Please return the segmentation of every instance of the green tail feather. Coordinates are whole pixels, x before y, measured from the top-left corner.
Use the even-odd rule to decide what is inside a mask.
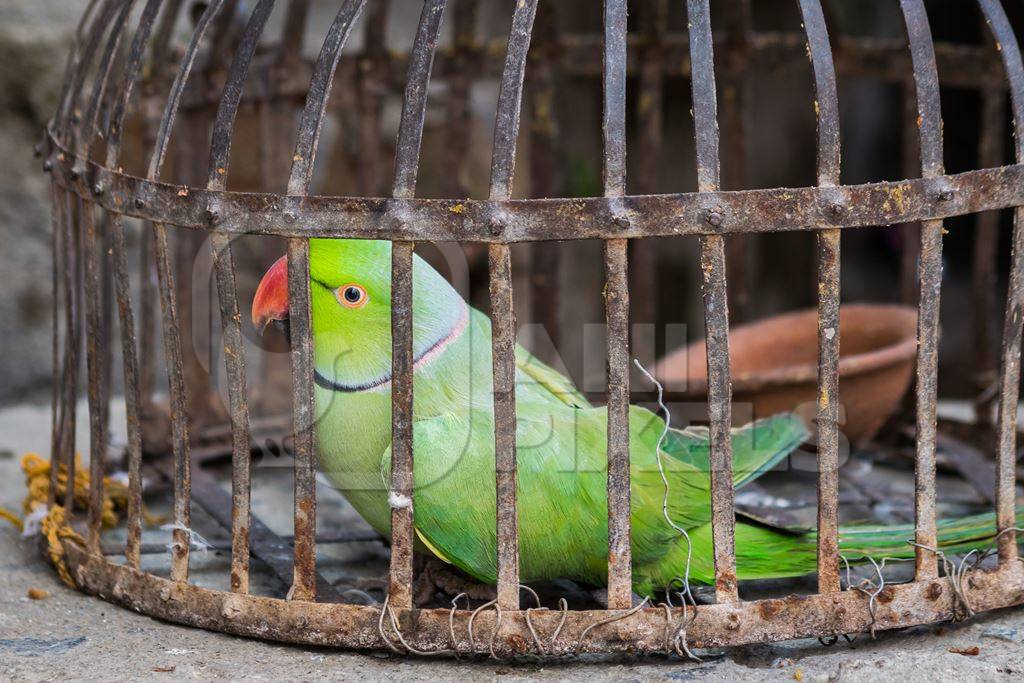
[[[870,526],[849,527],[840,529],[840,550],[848,560],[862,559],[868,556],[876,558],[887,556],[894,557],[914,557],[914,547],[908,542],[914,539],[914,525]],[[938,549],[947,554],[962,553],[977,549],[982,550],[992,544],[996,534],[995,513],[985,513],[957,518],[937,521]],[[1017,510],[1016,525],[1024,524],[1024,507]],[[811,538],[816,539],[816,534],[808,534]]]
[[[742,580],[798,577],[816,571],[816,532],[799,535],[792,535],[768,527],[738,522],[736,528],[736,553],[738,578]],[[916,549],[909,543],[914,537],[913,525],[853,526],[840,528],[840,554],[852,563],[866,562],[869,557],[878,560],[885,557],[896,559],[913,557]],[[986,549],[992,546],[996,535],[994,513],[985,513],[959,518],[942,520],[937,523],[938,549],[948,555]],[[691,582],[713,584],[714,575],[711,526],[707,524],[690,531],[693,548],[690,569]],[[665,586],[673,577],[682,575],[686,565],[686,542],[681,538],[675,550],[657,567],[650,570],[643,586],[656,589]],[[1024,508],[1018,508],[1016,525],[1024,526]]]

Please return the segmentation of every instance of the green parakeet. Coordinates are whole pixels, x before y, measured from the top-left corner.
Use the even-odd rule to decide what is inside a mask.
[[[415,534],[420,547],[483,582],[496,582],[496,505],[490,320],[468,305],[444,278],[417,255],[413,270]],[[317,410],[316,441],[321,470],[374,528],[387,537],[390,529],[389,476],[391,436],[391,244],[385,241],[316,239],[310,245],[311,300]],[[607,582],[606,408],[592,406],[567,378],[517,346],[516,352],[517,472],[521,579],[526,582],[563,577],[598,586]],[[692,548],[691,580],[712,584],[714,577],[710,516],[708,436],[705,428],[669,429],[663,440],[664,420],[644,407],[632,406],[629,413],[631,473],[633,582],[636,593],[648,596],[685,572],[689,542],[663,517],[663,469],[670,489],[668,513],[673,523],[687,530]],[[796,576],[816,570],[815,535],[771,528],[739,517],[736,527],[736,558],[739,579]],[[802,443],[808,433],[795,415],[778,415],[733,431],[734,482],[739,488],[768,470]],[[869,555],[912,556],[913,527],[854,527],[841,530],[841,552],[850,560]],[[260,330],[270,321],[288,319],[287,264],[283,257],[265,275],[253,300],[253,321]],[[940,522],[940,544],[948,549],[976,547],[994,534],[992,514]]]

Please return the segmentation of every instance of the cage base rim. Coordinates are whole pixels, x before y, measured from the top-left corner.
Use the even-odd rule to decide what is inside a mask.
[[[293,644],[363,650],[404,649],[387,618],[380,628],[381,606],[304,602],[208,589],[159,577],[92,554],[72,540],[63,540],[70,571],[80,591],[161,620],[235,635]],[[853,589],[841,592],[698,606],[689,610],[687,641],[691,648],[721,647],[868,632],[873,628],[868,595]],[[550,642],[564,614],[554,610],[530,610],[530,621],[548,657],[587,653],[648,654],[671,652],[668,637],[682,625],[683,611],[675,607],[668,621],[664,608],[651,607],[614,622],[592,627],[616,613],[602,610],[568,611],[557,639]],[[502,612],[499,633],[493,634],[499,613],[487,609],[474,616],[470,610],[417,609],[393,611],[405,642],[423,652],[453,654],[452,628],[456,636],[458,653],[492,654],[501,657],[538,653],[537,642],[531,634],[526,611]],[[947,578],[933,580],[889,585],[877,596],[874,629],[879,631],[950,621],[960,614]],[[964,576],[964,591],[976,613],[1024,603],[1024,564],[1014,562],[996,569],[975,569]],[[467,630],[472,619],[476,639],[471,646]]]

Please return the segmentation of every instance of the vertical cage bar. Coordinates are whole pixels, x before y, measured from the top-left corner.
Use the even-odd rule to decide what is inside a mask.
[[[57,501],[57,492],[60,457],[61,453],[63,412],[61,399],[64,387],[63,376],[61,365],[61,339],[66,343],[70,330],[61,331],[61,280],[60,275],[66,268],[62,260],[65,198],[57,183],[51,182],[51,235],[52,280],[51,284],[52,298],[52,377],[51,398],[52,402],[51,417],[50,482],[47,503],[48,508],[53,508]]]
[[[391,536],[392,544],[389,575],[388,594],[395,608],[410,608],[412,604],[413,552],[414,533],[412,501],[413,487],[413,409],[412,292],[413,244],[409,242],[395,242],[392,246],[392,441],[390,502],[410,501],[408,506],[393,505],[391,519]]]
[[[87,546],[92,553],[99,554],[100,535],[102,522],[104,488],[103,484],[106,444],[106,433],[104,429],[102,401],[109,400],[103,386],[104,362],[102,320],[100,305],[100,278],[99,269],[101,237],[97,235],[98,228],[95,218],[93,205],[85,203],[81,214],[82,228],[85,238],[84,259],[86,304],[86,356],[90,429],[89,473],[90,473],[87,532]]]
[[[1015,207],[1011,264],[1003,333],[998,416],[998,444],[996,474],[996,516],[1000,567],[1007,567],[1016,562],[1018,555],[1016,527],[1016,496],[1017,420],[1020,374],[1022,324],[1024,320],[1024,207]],[[1024,67],[1016,35],[1006,16],[1000,0],[979,0],[982,11],[1000,48],[1010,92],[1014,126],[1015,157],[1018,164],[1024,162]]]
[[[498,568],[497,599],[501,609],[519,610],[519,560],[516,488],[517,467],[516,458],[515,353],[515,317],[512,291],[510,247],[506,244],[490,244],[489,248],[489,285],[492,325],[493,400],[495,434],[497,555]],[[524,0],[515,6],[498,101],[492,157],[489,198],[493,201],[507,201],[511,196],[520,119],[524,77],[538,0]]]
[[[492,243],[489,248],[489,288],[492,324],[493,396],[495,439],[497,517],[497,557],[498,567],[497,600],[502,609],[519,610],[519,560],[516,485],[517,467],[516,456],[515,365],[515,323],[511,277],[511,262],[509,245]]]
[[[392,605],[397,608],[411,608],[412,602],[413,556],[414,527],[413,522],[413,326],[412,316],[413,294],[413,242],[393,242],[392,250],[392,426],[391,492],[388,499],[392,502],[391,531],[392,545],[388,591]],[[446,0],[425,0],[410,58],[397,143],[393,195],[396,199],[414,198],[430,76]]]
[[[64,239],[67,216],[67,194],[55,181],[51,181],[52,277],[51,290],[53,294],[52,325],[52,374],[51,447],[50,454],[51,468],[47,506],[51,508],[58,503],[57,496],[60,464],[63,460],[63,447],[65,436],[66,402],[64,398],[67,387],[67,368],[61,364],[70,343],[71,329],[66,327],[61,335],[61,320],[62,304],[65,309],[70,305],[66,298],[62,300],[62,274],[66,274],[68,266],[64,258]],[[90,0],[77,26],[73,43],[66,59],[62,90],[59,97],[57,111],[49,126],[49,133],[58,136],[62,135],[60,115],[70,91],[71,79],[82,44],[82,37],[97,5],[97,0]],[[62,354],[62,339],[64,350]]]
[[[719,602],[732,602],[738,600],[735,559],[735,518],[731,438],[731,390],[728,330],[728,306],[724,241],[721,234],[709,234],[701,237],[701,267],[705,317],[708,372],[708,397],[710,436],[711,496],[716,595]],[[693,111],[696,139],[698,192],[717,192],[720,183],[719,144],[712,36],[708,0],[687,0],[689,24]],[[710,226],[720,225],[724,218],[719,208],[711,208],[706,215]]]
[[[60,465],[65,459],[65,445],[67,437],[69,370],[68,351],[71,347],[72,329],[67,326],[68,314],[71,303],[67,296],[60,297],[71,266],[66,259],[67,224],[71,220],[69,193],[52,181],[51,208],[52,241],[53,341],[52,353],[53,375],[51,424],[50,435],[50,486],[46,504],[51,508],[59,503],[57,499]],[[78,56],[82,46],[82,39],[98,1],[90,0],[84,11],[75,32],[75,39],[65,64],[65,74],[56,110],[49,134],[62,135],[60,116],[71,93],[72,76],[78,65]],[[66,323],[62,338],[60,334],[61,308]],[[61,355],[61,340],[65,350]]]
[[[244,348],[232,252],[229,235],[215,230],[209,234],[214,263],[223,335],[223,350],[227,373],[232,439],[232,551],[231,588],[233,592],[247,593],[249,585],[249,543],[251,484],[251,440],[247,399]],[[276,0],[259,0],[245,28],[240,45],[231,64],[214,123],[207,189],[218,191],[226,188],[235,121],[250,63]],[[297,541],[303,525],[316,523],[297,512],[295,520]],[[208,207],[207,214],[211,223],[216,224],[218,217],[217,207]],[[315,475],[306,479],[315,487]]]
[[[96,234],[100,228],[96,223],[95,208],[90,202],[84,202],[81,216],[85,245],[83,254],[87,328],[86,341],[87,390],[90,422],[90,478],[87,529],[87,546],[94,554],[99,554],[103,507],[105,463],[108,425],[105,417],[109,406],[109,384],[107,377],[108,345],[106,323],[102,309],[103,289],[100,270],[103,237]],[[114,59],[123,36],[128,17],[134,5],[134,0],[125,0],[115,18],[99,63],[86,113],[81,123],[78,154],[75,166],[84,174],[85,160],[90,158],[100,108],[115,63]],[[98,180],[92,192],[98,196],[104,189]]]
[[[288,239],[288,285],[293,391],[294,523],[293,579],[290,597],[294,600],[313,600],[316,596],[316,466],[313,427],[315,417],[313,379],[314,374],[309,271],[309,241],[300,239]]]
[[[108,376],[109,355],[110,351],[108,321],[104,316],[103,286],[100,265],[104,260],[100,255],[104,239],[96,234],[106,222],[97,225],[94,206],[85,200],[81,205],[81,219],[85,243],[81,256],[84,260],[84,273],[86,321],[86,363],[89,411],[89,494],[86,542],[90,551],[99,555],[99,540],[103,511],[103,481],[109,425],[106,415],[110,409],[110,384]],[[120,4],[98,63],[85,116],[79,119],[75,171],[81,175],[85,175],[85,163],[91,156],[92,142],[97,132],[97,121],[115,65],[117,53],[135,0],[123,0]],[[91,190],[96,197],[102,193],[102,187],[98,182]],[[76,109],[74,117],[80,116]]]
[[[79,270],[82,262],[80,256],[79,216],[82,212],[82,201],[69,191],[65,193],[66,205],[63,243],[65,272],[63,280],[65,304],[65,323],[68,341],[65,351],[64,381],[65,385],[62,451],[62,458],[65,464],[66,482],[64,505],[69,524],[74,515],[74,487],[76,464],[75,460],[79,356],[81,341],[81,294]]]
[[[607,603],[609,609],[630,609],[632,602],[632,584],[630,506],[629,401],[629,303],[627,263],[628,240],[613,237],[604,241],[605,286],[604,291],[607,334],[607,411],[608,585]],[[622,198],[626,189],[626,118],[627,4],[625,0],[604,0],[603,85],[603,183],[605,197]],[[628,225],[628,218],[620,206],[615,225]]]
[[[839,429],[838,423],[840,402],[838,377],[840,333],[840,229],[819,231],[816,236],[818,249],[818,398],[817,414],[818,478],[817,552],[819,593],[840,591],[838,529],[838,500],[839,490],[838,467]],[[820,187],[834,187],[840,183],[840,145],[839,110],[836,79],[828,33],[820,0],[799,0],[814,74],[817,124],[817,179]]]
[[[139,413],[139,375],[134,316],[132,308],[123,220],[121,214],[111,214],[110,227],[112,242],[112,255],[123,359],[129,487],[127,511],[125,557],[129,567],[139,569],[141,556],[142,480],[141,468],[142,454],[141,431]]]
[[[190,541],[185,529],[190,527],[190,506],[191,480],[189,427],[186,410],[188,388],[184,380],[181,332],[177,312],[177,297],[168,243],[166,226],[157,222],[153,225],[156,268],[159,287],[164,347],[168,376],[168,384],[171,403],[171,431],[174,466],[174,498],[173,509],[174,527],[171,548],[171,580],[184,583],[188,578]]]
[[[136,570],[140,567],[142,494],[141,467],[142,450],[140,418],[140,378],[135,324],[132,304],[124,229],[124,217],[118,213],[109,213],[112,264],[121,338],[126,416],[127,454],[129,482],[126,529],[125,559],[128,565]],[[164,0],[147,0],[122,74],[120,90],[105,137],[107,141],[106,168],[119,168],[124,121],[134,88],[140,72],[141,63],[157,17]]]
[[[937,576],[937,554],[929,549],[936,546],[935,489],[936,469],[935,458],[939,303],[942,269],[942,220],[930,220],[922,222],[918,277],[919,281],[918,314],[918,348],[916,382],[916,417],[915,506],[916,580],[925,580]],[[937,69],[932,38],[923,0],[901,0],[910,46],[916,91],[922,177],[935,177],[943,174],[941,110]]]
[[[61,417],[60,461],[65,462],[66,482],[64,504],[69,524],[74,515],[74,500],[75,460],[79,354],[81,341],[82,256],[79,221],[85,210],[83,200],[66,191],[65,202],[63,249],[66,340],[63,374],[63,387]],[[100,9],[90,25],[83,41],[85,21],[79,27],[79,35],[70,69],[54,122],[55,132],[70,148],[76,148],[81,129],[82,115],[79,106],[86,74],[99,48],[103,34],[109,26],[119,5],[115,0],[109,0]],[[56,492],[57,475],[54,471],[52,491]],[[72,180],[77,182],[80,171],[76,169]],[[83,42],[84,47],[80,53],[76,47]],[[54,470],[60,467],[58,462],[52,464]]]
[[[309,240],[291,237],[288,242],[288,281],[293,387],[293,426],[295,469],[295,523],[293,599],[312,600],[316,592],[316,467],[314,437],[314,364],[310,304]],[[365,0],[348,0],[341,7],[329,29],[313,72],[304,109],[300,120],[287,190],[289,196],[304,197],[309,192],[319,141],[338,61],[353,24],[365,5]]]
[[[73,420],[74,405],[69,406],[68,396],[76,394],[71,384],[72,344],[77,344],[70,324],[72,301],[67,297],[68,289],[64,284],[72,266],[68,260],[71,213],[70,193],[63,190],[54,181],[52,194],[53,208],[52,212],[53,278],[54,305],[53,314],[53,399],[50,485],[48,499],[49,508],[59,503],[58,494],[60,464],[67,461],[68,423]],[[99,0],[90,0],[76,29],[74,42],[67,58],[63,83],[56,112],[49,125],[51,133],[61,139],[66,133],[67,120],[63,116],[68,98],[79,96],[77,92],[72,94],[73,77],[80,65],[80,58],[87,27],[90,33],[98,31],[100,22],[93,17]],[[61,312],[61,299],[63,299],[64,326],[62,354],[59,335]],[[70,449],[74,450],[73,424]]]
[[[188,401],[188,387],[185,381],[181,333],[177,308],[177,291],[165,224],[153,223],[154,254],[159,287],[162,328],[171,407],[171,430],[174,467],[174,502],[173,506],[174,526],[171,548],[171,580],[181,582],[188,580],[190,539],[185,529],[190,527],[191,470],[190,441],[187,407]],[[147,172],[147,180],[159,180],[183,92],[203,39],[213,19],[223,6],[224,0],[213,0],[206,8],[196,24],[190,43],[180,63],[161,118]]]

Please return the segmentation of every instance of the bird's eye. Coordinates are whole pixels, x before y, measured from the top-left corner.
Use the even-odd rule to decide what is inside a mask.
[[[368,299],[365,289],[359,285],[353,284],[349,284],[338,288],[336,291],[336,296],[341,304],[350,308],[360,308],[364,306]]]

